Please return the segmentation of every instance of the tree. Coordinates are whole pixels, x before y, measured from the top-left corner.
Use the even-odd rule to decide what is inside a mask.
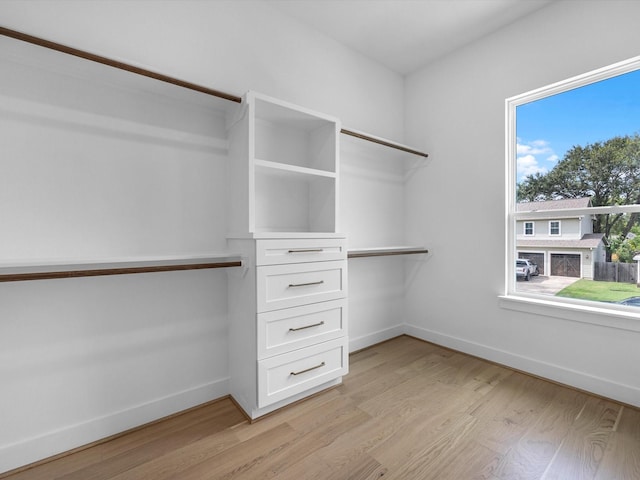
[[[640,204],[640,135],[630,136],[618,136],[603,142],[572,147],[550,172],[543,174],[528,175],[517,187],[517,201],[534,201],[591,197],[592,206],[606,206],[632,204]],[[608,240],[614,234],[625,238],[640,218],[639,214],[633,213],[628,215],[620,214],[611,214],[597,215],[594,224],[594,233],[604,233]]]

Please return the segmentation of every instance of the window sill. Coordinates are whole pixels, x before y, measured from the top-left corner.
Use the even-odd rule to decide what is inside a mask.
[[[614,305],[606,308],[591,305],[586,302],[568,299],[558,300],[522,295],[511,294],[499,296],[499,306],[503,308],[538,315],[542,315],[566,320],[631,331],[640,332],[640,309],[636,312],[623,307]]]

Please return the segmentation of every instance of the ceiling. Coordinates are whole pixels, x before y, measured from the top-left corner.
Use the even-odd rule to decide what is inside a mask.
[[[497,30],[547,5],[556,0],[264,0],[281,12],[308,25],[351,48],[401,74],[406,75],[449,53]]]

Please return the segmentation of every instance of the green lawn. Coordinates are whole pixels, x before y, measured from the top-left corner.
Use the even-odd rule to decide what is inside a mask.
[[[610,302],[616,302],[634,296],[640,296],[640,289],[635,284],[599,281],[581,279],[557,293],[556,296],[575,298],[597,301]]]

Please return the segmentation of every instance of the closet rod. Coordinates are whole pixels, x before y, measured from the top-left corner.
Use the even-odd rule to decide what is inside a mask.
[[[429,253],[428,249],[423,248],[407,249],[395,249],[391,248],[389,249],[381,249],[377,251],[374,249],[370,250],[354,251],[350,251],[346,254],[348,258],[357,258],[370,257],[385,256],[402,255],[425,254]]]
[[[243,102],[240,97],[165,75],[91,53],[44,39],[9,29],[4,27],[0,27],[0,34],[9,37],[64,53],[109,66],[147,77],[220,98],[238,103]]]
[[[208,269],[234,267],[238,267],[242,265],[241,261],[229,261],[225,262],[191,264],[163,265],[119,268],[111,268],[46,272],[19,273],[9,274],[0,274],[0,282],[9,282],[33,280],[55,279],[97,276],[128,274],[148,273]]]
[[[428,157],[428,154],[402,145],[391,142],[367,135],[362,133],[349,130],[342,128],[341,133],[365,140],[385,146],[399,150],[416,155],[424,157]]]
[[[91,61],[175,85],[237,103],[242,103],[242,97],[230,94],[182,80],[128,64],[68,46],[0,26],[0,34],[5,36],[23,41]],[[343,128],[341,133],[419,156],[428,157],[428,154],[399,144]]]

